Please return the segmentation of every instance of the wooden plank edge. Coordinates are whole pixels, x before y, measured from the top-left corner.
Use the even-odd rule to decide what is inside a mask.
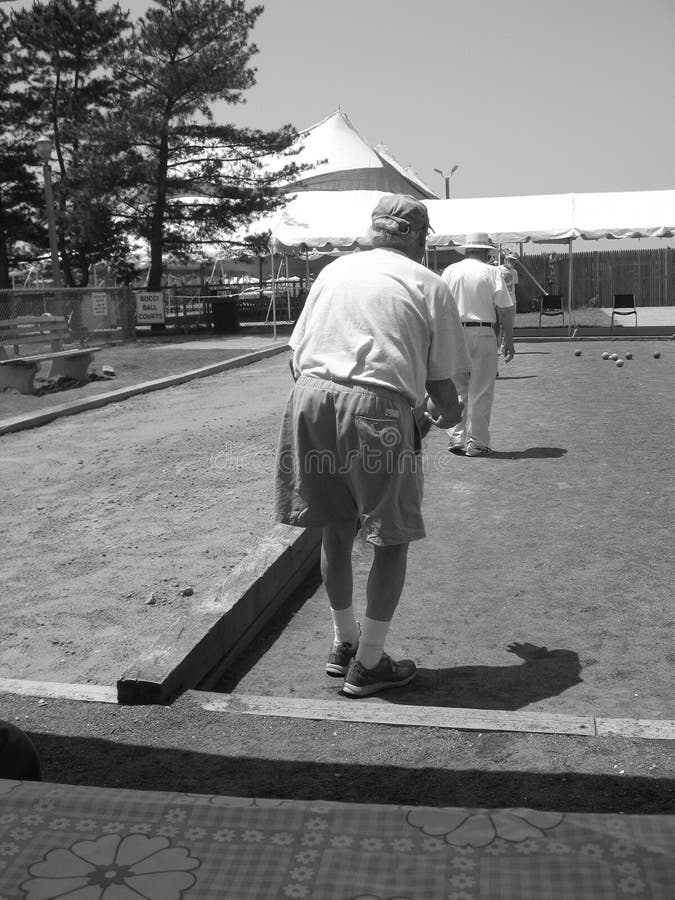
[[[194,686],[197,691],[208,691],[213,690],[223,677],[232,664],[243,652],[280,609],[291,594],[301,586],[316,571],[318,580],[320,580],[319,570],[319,547],[317,544],[315,551],[305,557],[304,562],[300,563],[284,586],[284,590],[280,592],[272,599],[263,612],[251,624],[248,629],[243,631],[227,652],[203,678]]]
[[[203,694],[193,693],[191,698],[206,711],[251,715],[321,720],[337,720],[396,726],[429,727],[488,732],[494,731],[561,734],[596,737],[594,716],[576,716],[458,708],[414,706],[348,699],[332,701],[311,700],[298,698],[260,697],[245,695],[226,695],[210,693]]]
[[[194,611],[186,611],[157,639],[151,648],[126,670],[117,682],[118,702],[125,705],[170,703],[181,691],[193,688],[217,668],[226,656],[230,664],[263,625],[291,595],[298,585],[298,571],[319,561],[320,530],[278,525],[258,544],[257,553],[250,554],[238,563],[218,590],[211,614],[195,615]],[[274,559],[270,560],[269,549],[276,544],[279,548]]]
[[[58,418],[102,407],[111,403],[118,402],[140,394],[147,393],[184,383],[234,368],[239,368],[280,353],[289,347],[287,343],[283,343],[278,346],[269,347],[193,370],[175,375],[142,383],[69,403],[56,406],[41,411],[12,418],[0,422],[0,435],[46,424]]]
[[[653,740],[675,740],[675,720],[636,719],[636,720],[621,718],[596,717],[596,725],[598,736],[612,735],[626,737],[634,737]]]
[[[675,740],[675,720],[633,719],[476,709],[415,706],[383,703],[377,700],[359,701],[347,698],[331,701],[232,694],[228,695],[202,692],[192,694],[192,699],[205,710],[238,714],[326,720],[357,721],[367,723],[406,726],[452,728],[457,730],[506,731],[564,734],[602,737],[607,735],[654,740]]]
[[[117,689],[113,686],[84,683],[64,683],[4,678],[0,678],[0,693],[42,698],[58,699],[117,704]]]

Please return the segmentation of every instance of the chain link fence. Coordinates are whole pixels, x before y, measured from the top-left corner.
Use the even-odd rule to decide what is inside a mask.
[[[149,295],[141,289],[128,287],[46,288],[0,289],[0,323],[25,317],[59,316],[67,322],[70,342],[82,344],[135,340],[138,334],[169,329],[187,332],[201,329],[218,331],[218,319],[226,304],[231,307],[232,331],[241,323],[271,324],[274,318],[271,285],[265,284],[262,289],[237,286],[236,285],[171,285]],[[281,283],[276,286],[276,321],[295,321],[304,304],[305,294],[296,283]],[[140,297],[160,298],[160,312],[157,318],[145,316],[150,324],[144,322],[144,313],[138,313]]]
[[[90,343],[97,340],[120,341],[133,339],[135,328],[135,304],[133,292],[127,287],[98,287],[97,288],[17,289],[0,291],[0,321],[12,320],[26,316],[55,316],[64,318],[68,324],[72,341],[80,343]]]

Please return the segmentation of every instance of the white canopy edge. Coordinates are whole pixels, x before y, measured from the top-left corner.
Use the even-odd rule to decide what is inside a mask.
[[[539,195],[533,196],[431,200],[423,201],[428,208],[432,227],[427,243],[430,248],[461,244],[468,232],[486,231],[495,243],[538,241],[565,241],[577,239],[674,237],[675,233],[675,190],[660,191]],[[271,227],[274,252],[367,248],[370,244],[366,236],[370,221],[370,213],[384,192],[372,191],[307,191],[297,195],[275,219]]]

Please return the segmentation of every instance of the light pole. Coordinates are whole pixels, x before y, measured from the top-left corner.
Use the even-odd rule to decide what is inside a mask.
[[[43,164],[43,172],[49,240],[51,254],[53,287],[57,288],[61,287],[59,262],[56,230],[54,202],[51,175],[51,170],[49,164],[53,147],[53,142],[49,137],[42,135],[37,139],[36,144],[37,151]]]
[[[445,195],[446,199],[450,199],[450,181],[453,174],[458,168],[457,164],[451,168],[449,175],[446,176],[443,171],[437,168],[434,168],[434,171],[441,175],[444,179],[445,183]]]

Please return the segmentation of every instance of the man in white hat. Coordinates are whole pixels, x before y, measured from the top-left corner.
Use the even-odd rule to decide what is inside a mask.
[[[515,353],[513,339],[514,302],[499,267],[490,265],[488,261],[495,248],[486,233],[467,234],[463,248],[465,259],[447,267],[441,276],[448,286],[457,305],[471,359],[471,372],[462,420],[448,431],[450,452],[471,457],[487,456],[491,451],[489,427],[498,368],[497,325],[503,330],[503,353],[506,364],[512,360]]]
[[[445,429],[461,419],[461,406],[457,395],[466,391],[470,361],[457,310],[443,280],[421,264],[430,223],[425,204],[407,195],[386,195],[372,211],[370,234],[374,249],[340,258],[323,269],[312,287],[289,342],[295,381],[283,416],[276,464],[275,509],[277,520],[293,526],[322,528],[321,572],[333,619],[334,641],[326,666],[326,674],[344,678],[343,692],[360,698],[387,688],[407,685],[416,675],[416,666],[412,660],[393,660],[384,650],[385,640],[404,585],[409,542],[426,537],[422,515],[423,472],[420,457],[420,435],[413,412],[429,394],[428,410],[436,426]],[[353,605],[352,548],[359,524],[374,553],[366,590],[366,609],[359,628]]]

